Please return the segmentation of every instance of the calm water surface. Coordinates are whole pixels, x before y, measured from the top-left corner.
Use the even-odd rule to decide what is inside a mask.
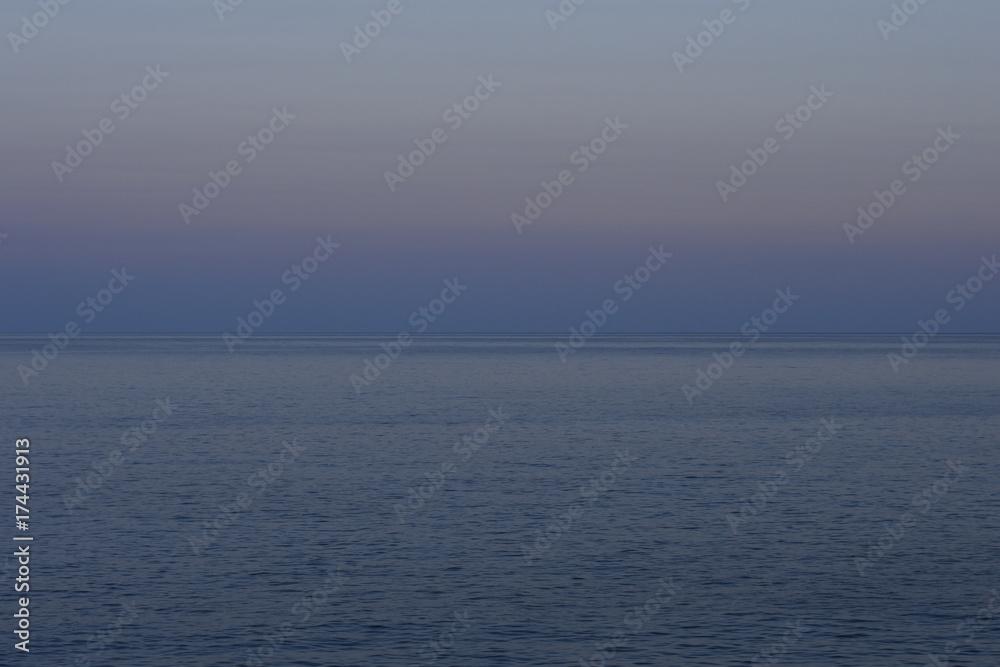
[[[45,338],[0,337],[0,363],[6,375],[0,400],[0,435],[7,444],[26,436],[32,440],[31,654],[22,662],[41,665],[601,665],[747,665],[773,647],[773,665],[927,665],[926,653],[950,654],[952,665],[1000,665],[1000,337],[938,337],[895,374],[885,355],[899,349],[899,337],[776,337],[763,340],[721,373],[708,367],[737,337],[609,337],[592,340],[562,364],[552,337],[421,337],[357,394],[350,381],[391,337],[255,337],[231,355],[219,337],[79,337],[26,387],[15,370]],[[695,386],[699,368],[718,377],[689,403],[681,385]],[[959,634],[956,626],[991,603],[998,614]],[[15,570],[8,556],[2,577],[9,592]],[[822,418],[836,426],[817,440]]]

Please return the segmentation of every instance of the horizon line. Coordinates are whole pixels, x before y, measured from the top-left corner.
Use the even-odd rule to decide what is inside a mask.
[[[535,336],[539,337],[566,336],[568,332],[445,332],[414,334],[409,332],[384,332],[304,332],[254,333],[251,337],[332,336],[398,336],[403,333],[409,334],[413,339],[420,338],[458,336]],[[912,335],[914,331],[855,331],[853,332],[759,332],[759,337],[802,336],[903,336]],[[587,336],[586,339],[619,336],[733,336],[748,337],[740,331],[725,331],[723,332],[635,332],[597,333]],[[93,332],[80,337],[109,336],[188,336],[211,337],[222,336],[229,332],[188,332]],[[951,332],[935,334],[935,337],[948,336],[1000,336],[1000,332]],[[8,337],[25,336],[48,336],[52,331],[42,332],[0,332],[0,336]]]

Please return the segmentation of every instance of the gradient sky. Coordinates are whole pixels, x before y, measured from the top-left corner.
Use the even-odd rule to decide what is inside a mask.
[[[107,285],[111,270],[125,267],[138,278],[84,332],[225,332],[280,283],[282,274],[329,234],[342,248],[260,328],[262,332],[396,332],[410,329],[408,315],[440,293],[442,280],[457,277],[470,288],[430,332],[564,332],[613,293],[615,282],[645,261],[648,245],[663,246],[674,258],[606,325],[605,332],[732,332],[771,303],[775,288],[791,287],[802,299],[774,328],[781,332],[909,332],[944,305],[947,292],[977,272],[982,255],[1000,254],[998,164],[1000,141],[1000,4],[993,0],[931,0],[886,41],[876,24],[892,14],[892,1],[753,0],[744,12],[732,1],[589,0],[553,32],[545,15],[559,0],[402,1],[403,11],[349,64],[339,46],[389,1],[247,0],[220,20],[210,0],[79,0],[66,6],[15,54],[8,37],[0,48],[0,199],[0,332],[49,332],[79,318],[75,306]],[[509,218],[570,164],[570,153],[599,134],[605,118],[618,116],[631,127],[520,236]],[[902,173],[902,165],[950,125],[962,138],[853,246],[842,228]],[[237,154],[237,146],[284,106],[298,117],[188,226],[177,207]],[[814,84],[835,94],[727,203],[720,199],[715,183],[776,132],[775,121],[805,102]],[[60,184],[50,166],[105,117],[115,117],[109,106],[157,64],[170,75]],[[956,316],[948,332],[1000,332],[999,279]],[[390,193],[382,174],[440,126],[450,137],[405,183]],[[681,74],[671,55],[728,7],[737,19]],[[441,115],[491,74],[503,86],[452,133]],[[0,26],[5,36],[38,10],[37,0],[6,0],[0,8]]]

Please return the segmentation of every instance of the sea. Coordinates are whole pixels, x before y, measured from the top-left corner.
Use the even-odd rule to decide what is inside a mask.
[[[3,665],[128,666],[296,665],[301,666],[684,665],[997,666],[1000,662],[1000,336],[939,336],[906,347],[900,336],[827,335],[762,337],[754,343],[738,335],[600,336],[568,342],[567,336],[509,335],[417,336],[405,347],[393,336],[255,336],[229,351],[221,336],[80,336],[60,349],[45,336],[0,336],[0,432],[9,516],[8,545],[2,557]],[[18,610],[28,597],[30,653],[17,649]],[[15,552],[27,546],[30,564],[22,566]],[[20,474],[14,449],[28,448]],[[22,494],[29,513],[14,510]]]

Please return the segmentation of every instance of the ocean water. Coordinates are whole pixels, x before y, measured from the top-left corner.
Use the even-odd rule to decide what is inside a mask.
[[[16,369],[47,341],[42,337],[0,337],[0,363],[7,373],[0,396],[0,434],[11,450],[16,437],[31,439],[31,652],[3,664],[160,666],[257,665],[928,665],[1000,664],[1000,336],[938,336],[894,372],[886,354],[901,351],[898,336],[779,336],[763,339],[730,364],[724,354],[737,336],[611,336],[592,339],[561,362],[552,336],[448,336],[419,338],[395,359],[375,358],[393,337],[257,337],[230,354],[219,336],[89,337],[76,339],[25,385]],[[4,609],[13,609],[15,564],[9,555],[3,564]],[[366,359],[386,367],[362,382]],[[3,636],[13,645],[12,622],[7,613]]]

